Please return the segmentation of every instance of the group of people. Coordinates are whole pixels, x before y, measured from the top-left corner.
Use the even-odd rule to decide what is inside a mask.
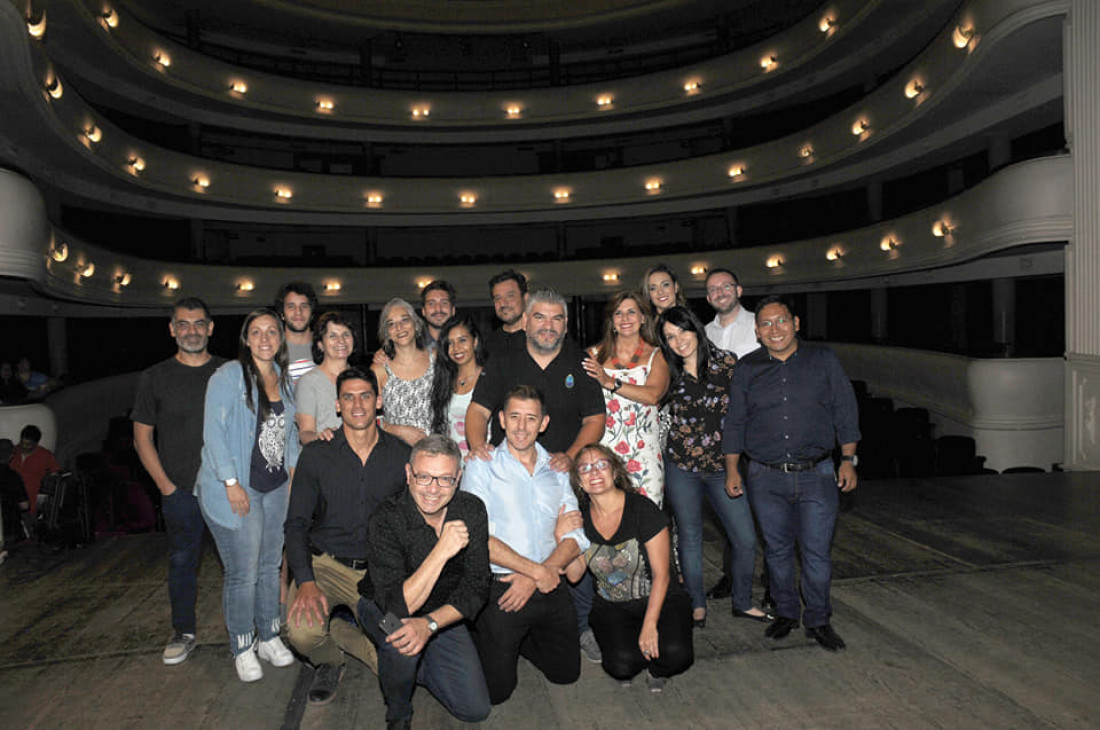
[[[781,640],[804,620],[807,634],[832,651],[845,647],[829,624],[830,546],[839,490],[854,489],[858,422],[852,388],[830,350],[798,339],[799,320],[779,298],[765,297],[754,316],[739,304],[742,290],[733,271],[714,269],[706,277],[707,300],[717,316],[705,327],[688,307],[674,272],[662,264],[647,272],[639,292],[621,292],[608,303],[601,340],[586,351],[567,337],[567,301],[550,289],[529,290],[524,276],[510,269],[490,279],[489,290],[501,328],[482,335],[473,318],[456,312],[456,291],[444,280],[423,287],[419,312],[405,299],[393,299],[382,309],[378,333],[382,346],[366,368],[354,364],[359,346],[353,324],[338,312],[317,314],[317,297],[306,283],[286,284],[273,307],[246,316],[235,360],[224,362],[206,350],[213,322],[201,299],[177,301],[169,325],[178,353],[142,374],[133,412],[136,449],[161,492],[171,548],[169,578],[174,633],[163,654],[166,665],[185,661],[195,645],[195,577],[204,522],[213,534],[224,568],[223,611],[238,677],[245,682],[262,678],[261,660],[283,667],[295,660],[280,638],[284,604],[289,644],[315,668],[308,700],[321,704],[335,697],[348,653],[378,672],[391,727],[408,726],[414,687],[423,683],[456,718],[476,722],[513,693],[521,654],[555,684],[577,681],[582,654],[624,684],[641,674],[654,693],[693,663],[692,630],[706,625],[702,548],[704,494],[730,541],[729,584],[734,616],[765,622],[767,636]],[[775,614],[754,605],[752,595],[757,523],[762,534]],[[802,555],[801,601],[793,567],[796,542]],[[836,473],[832,456],[838,444],[843,455]]]
[[[0,362],[0,405],[15,405],[29,401],[34,401],[42,399],[56,387],[57,383],[52,379],[43,373],[33,370],[30,361],[27,357],[23,357],[16,361],[14,368],[10,362]]]

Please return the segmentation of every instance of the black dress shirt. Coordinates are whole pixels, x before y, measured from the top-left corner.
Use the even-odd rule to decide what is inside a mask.
[[[369,565],[367,573],[358,585],[361,595],[376,602],[383,613],[390,612],[401,618],[410,616],[403,592],[403,584],[421,565],[438,542],[435,530],[425,522],[409,492],[405,490],[385,501],[371,517],[368,553]],[[468,545],[447,561],[426,601],[414,615],[422,616],[445,605],[452,605],[464,618],[472,621],[488,599],[490,580],[488,544],[488,524],[486,508],[479,497],[458,490],[447,507],[445,522],[460,520],[466,524],[469,536]]]
[[[302,450],[294,477],[285,527],[285,542],[288,565],[297,584],[314,580],[310,546],[340,558],[363,559],[367,558],[368,521],[378,505],[389,496],[406,488],[405,468],[411,449],[404,441],[379,429],[379,437],[365,464],[347,442],[343,428],[339,428],[331,441],[314,440]]]
[[[503,432],[500,428],[497,413],[503,406],[507,391],[520,384],[535,386],[542,394],[550,420],[547,429],[538,437],[538,442],[551,453],[565,452],[576,439],[584,417],[605,414],[605,406],[602,390],[595,379],[587,375],[582,366],[584,354],[571,340],[565,339],[559,353],[544,370],[530,355],[526,346],[509,348],[494,353],[486,364],[472,395],[472,401],[487,408],[491,413],[492,444],[499,444],[503,439]]]
[[[857,404],[852,386],[835,354],[827,347],[799,340],[795,351],[785,362],[772,357],[764,347],[745,356],[734,369],[730,389],[729,408],[724,427],[723,453],[746,453],[751,460],[767,463],[781,463],[813,460],[830,453],[837,444],[855,443],[860,440]]]

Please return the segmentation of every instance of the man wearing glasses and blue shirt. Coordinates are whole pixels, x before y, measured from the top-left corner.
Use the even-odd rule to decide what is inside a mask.
[[[570,684],[580,678],[579,632],[571,597],[560,574],[590,543],[584,535],[578,505],[567,474],[550,467],[551,455],[536,440],[549,423],[540,392],[530,385],[518,385],[506,393],[499,417],[506,440],[491,453],[489,460],[471,459],[467,465],[462,489],[484,501],[488,515],[488,541],[492,575],[488,603],[477,618],[474,634],[493,705],[508,700],[516,685],[518,656],[522,654],[554,684]],[[560,519],[562,523],[560,542],[554,537]]]

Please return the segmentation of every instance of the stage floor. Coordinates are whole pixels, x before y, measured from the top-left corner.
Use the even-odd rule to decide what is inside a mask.
[[[1100,473],[1067,473],[863,482],[851,510],[841,514],[834,548],[833,625],[848,643],[848,651],[830,655],[797,631],[780,643],[764,638],[762,624],[731,619],[728,600],[711,602],[707,628],[696,632],[696,664],[656,696],[647,692],[641,677],[629,688],[620,687],[593,664],[585,663],[580,681],[570,686],[552,686],[522,659],[518,691],[482,725],[488,728],[1079,728],[1100,728]],[[102,538],[94,545],[54,555],[29,546],[16,551],[0,570],[0,728],[383,728],[384,707],[375,677],[352,659],[336,700],[326,707],[308,707],[303,701],[312,671],[305,665],[265,670],[264,680],[247,686],[236,680],[220,615],[221,570],[211,544],[200,571],[199,648],[189,661],[171,668],[159,657],[170,631],[164,534]],[[423,688],[416,694],[414,728],[461,728]],[[706,547],[708,587],[717,578],[721,544],[711,530]]]

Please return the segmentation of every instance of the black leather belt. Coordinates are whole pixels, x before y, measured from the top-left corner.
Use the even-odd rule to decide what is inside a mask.
[[[803,461],[776,463],[772,463],[758,462],[767,468],[786,472],[799,472],[811,470],[831,456],[827,454],[816,459]]]
[[[369,562],[365,559],[344,558],[329,554],[311,545],[310,549],[313,555],[317,556],[321,555],[325,555],[353,570],[366,570]]]

